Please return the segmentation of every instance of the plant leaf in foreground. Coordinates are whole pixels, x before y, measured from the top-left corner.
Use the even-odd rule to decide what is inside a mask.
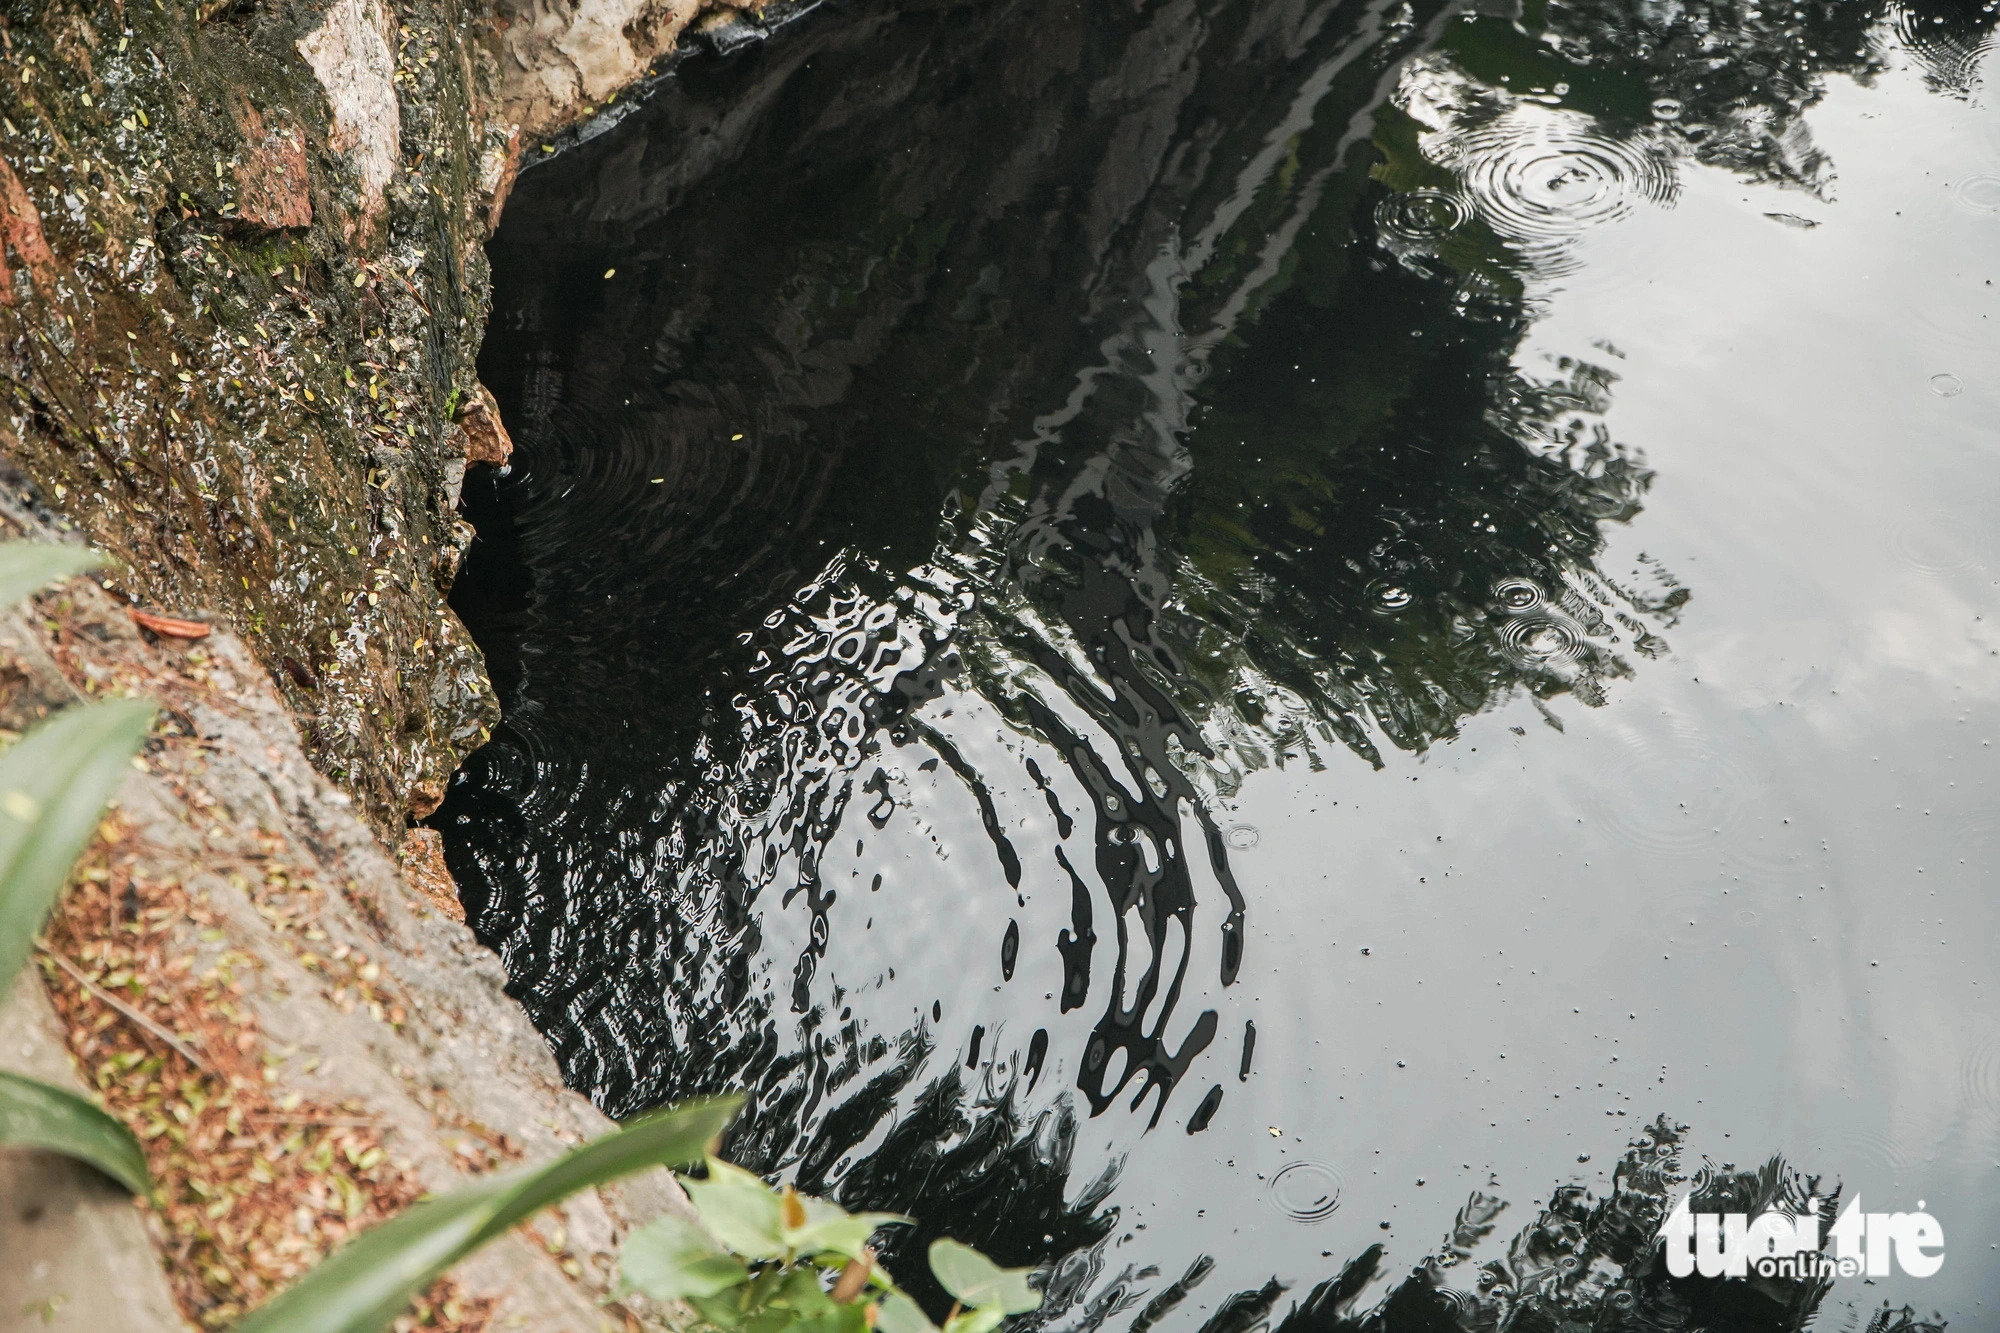
[[[712,1296],[748,1281],[750,1274],[743,1261],[728,1253],[696,1223],[674,1215],[664,1215],[633,1232],[625,1242],[621,1263],[622,1279],[627,1286],[659,1301]]]
[[[9,608],[49,584],[87,571],[106,562],[101,553],[82,546],[18,540],[0,543],[0,609]]]
[[[748,1260],[777,1259],[787,1253],[779,1196],[754,1174],[726,1162],[709,1160],[707,1179],[684,1179],[682,1183],[709,1233],[728,1250]]]
[[[850,1213],[836,1204],[819,1198],[797,1196],[804,1216],[799,1226],[785,1225],[783,1239],[789,1251],[796,1254],[816,1254],[833,1253],[850,1260],[861,1259],[869,1238],[880,1226],[907,1225],[913,1220],[901,1214],[881,1212]]]
[[[85,1099],[63,1089],[0,1070],[0,1143],[58,1152],[91,1165],[135,1194],[146,1195],[151,1187],[145,1159],[136,1141],[121,1123]]]
[[[356,1239],[237,1325],[237,1333],[379,1333],[435,1278],[475,1249],[574,1192],[655,1165],[683,1165],[699,1160],[739,1107],[739,1097],[689,1103],[638,1119],[545,1165],[522,1169],[422,1203]]]
[[[155,708],[141,700],[116,700],[68,708],[36,727],[0,756],[0,994],[4,994],[25,959],[75,860],[95,830],[104,806],[127,774],[130,760],[143,741]]]
[[[913,1299],[899,1291],[887,1294],[880,1303],[875,1333],[936,1333],[936,1327],[922,1309]]]
[[[980,1309],[994,1308],[1007,1315],[1024,1313],[1039,1308],[1042,1297],[1027,1284],[1031,1269],[1003,1269],[973,1248],[943,1237],[933,1242],[928,1253],[931,1270],[943,1287],[963,1305]]]

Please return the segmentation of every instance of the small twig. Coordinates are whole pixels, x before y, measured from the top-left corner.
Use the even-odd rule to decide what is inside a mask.
[[[378,1129],[384,1126],[380,1120],[358,1118],[322,1117],[252,1114],[245,1118],[259,1123],[310,1126],[367,1128]]]
[[[264,869],[264,864],[276,859],[272,854],[263,852],[231,853],[226,854],[210,852],[205,849],[200,862],[209,867],[219,866],[240,870]],[[219,749],[223,747],[210,744],[209,748]]]
[[[87,992],[165,1043],[195,1067],[211,1075],[217,1073],[213,1067],[171,1032],[133,1007],[120,1000],[93,982],[77,967],[64,956],[45,946],[37,946]]]

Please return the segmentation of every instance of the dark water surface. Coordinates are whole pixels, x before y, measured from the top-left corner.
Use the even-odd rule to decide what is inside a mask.
[[[939,1228],[1046,1274],[1048,1329],[1826,1328],[2000,1328],[2000,956],[1990,890],[2000,723],[2000,74],[1990,5],[1601,0],[1505,4],[916,1],[826,6],[763,44],[689,61],[618,127],[527,172],[493,244],[497,306],[482,363],[519,448],[510,474],[468,488],[479,537],[455,601],[489,656],[508,721],[463,770],[439,819],[469,911],[573,1081],[616,1115],[724,1086],[755,1095],[731,1153],[808,1188],[925,1219],[892,1244],[910,1256]],[[1948,1242],[1941,1272],[1812,1283],[1670,1280],[1649,1246],[1665,1200],[1694,1185],[1716,1210],[1820,1193],[1939,1218]]]

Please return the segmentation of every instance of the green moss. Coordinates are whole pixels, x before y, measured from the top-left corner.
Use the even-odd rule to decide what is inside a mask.
[[[204,24],[191,3],[15,4],[3,11],[9,58],[0,63],[0,151],[36,212],[56,262],[54,275],[16,271],[11,304],[0,305],[0,447],[22,487],[125,564],[114,587],[146,606],[212,613],[247,637],[303,719],[315,761],[348,784],[385,833],[401,827],[412,792],[435,791],[496,714],[480,656],[445,604],[439,556],[455,539],[444,487],[456,406],[470,389],[484,311],[483,223],[475,216],[470,64],[457,44],[468,17],[445,0],[413,0],[397,7],[402,161],[377,221],[360,216],[360,186],[348,162],[329,148],[325,95],[296,51],[304,7],[263,5]],[[244,175],[275,130],[301,143],[313,213],[309,227],[280,231],[245,218]]]

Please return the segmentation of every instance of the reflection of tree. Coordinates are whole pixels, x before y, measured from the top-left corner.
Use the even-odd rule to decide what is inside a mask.
[[[816,979],[838,895],[819,880],[818,858],[853,807],[894,817],[884,744],[929,749],[966,777],[1009,885],[1023,872],[987,793],[920,710],[967,651],[978,678],[1010,656],[1051,693],[996,686],[993,697],[1090,792],[1089,843],[1059,869],[1082,890],[1071,939],[1081,1003],[1093,935],[1117,950],[1083,1082],[1094,1112],[1124,1093],[1158,1108],[1215,1023],[1166,1041],[1191,951],[1164,960],[1168,935],[1219,932],[1226,981],[1240,952],[1242,903],[1196,904],[1188,858],[1202,856],[1230,898],[1228,857],[1184,762],[1204,749],[1203,702],[1157,627],[1184,558],[1164,543],[1163,516],[1187,475],[1190,387],[1163,247],[1206,210],[1205,243],[1243,277],[1208,294],[1224,313],[1259,270],[1257,227],[1316,202],[1272,151],[1296,119],[1325,159],[1374,97],[1389,55],[1417,37],[1398,27],[1384,46],[1303,10],[1176,4],[1131,23],[1074,11],[925,9],[831,20],[727,73],[690,70],[651,119],[523,182],[509,209],[486,372],[519,430],[518,477],[476,501],[483,546],[463,580],[460,605],[490,651],[509,720],[456,786],[443,820],[470,909],[575,1079],[621,1109],[717,1081],[749,1080],[810,1119],[823,1071],[846,1058],[777,1033],[757,955],[756,903],[769,888],[812,918],[789,998],[808,1026],[831,997]],[[675,159],[689,135],[725,129],[698,164],[735,160],[726,195]],[[899,91],[906,66],[980,94],[915,106]],[[699,208],[670,207],[685,190],[714,194]],[[940,512],[956,525],[934,549]]]
[[[853,1098],[828,1115],[797,1164],[796,1184],[806,1192],[826,1192],[837,1177],[837,1198],[851,1208],[896,1210],[916,1217],[913,1225],[887,1229],[878,1237],[884,1262],[895,1267],[910,1291],[941,1315],[951,1303],[920,1260],[932,1240],[947,1233],[1008,1262],[1032,1263],[1045,1254],[1084,1254],[1100,1247],[1115,1226],[1116,1212],[1103,1207],[1117,1180],[1109,1169],[1071,1198],[1069,1174],[1078,1126],[1066,1104],[1025,1117],[1019,1108],[1017,1080],[995,1089],[966,1088],[961,1070],[953,1069],[927,1086],[890,1123],[891,1097],[913,1079],[921,1062],[912,1052],[874,1080],[866,1095]],[[850,1162],[849,1154],[879,1133],[880,1143]]]
[[[1338,740],[1374,759],[1377,737],[1411,750],[1455,734],[1459,721],[1519,688],[1600,703],[1607,680],[1628,670],[1617,645],[1653,657],[1665,648],[1653,631],[1686,594],[1673,586],[1635,588],[1594,568],[1602,522],[1635,515],[1650,475],[1592,421],[1605,402],[1603,371],[1577,366],[1569,384],[1535,385],[1512,376],[1504,363],[1518,326],[1511,319],[1461,325],[1452,312],[1455,289],[1379,263],[1350,264],[1334,313],[1286,296],[1266,306],[1257,333],[1293,350],[1299,371],[1267,365],[1220,379],[1196,437],[1197,463],[1178,519],[1193,566],[1170,611],[1174,642],[1192,674],[1227,680],[1235,733],[1314,753],[1315,740]],[[1402,353],[1398,366],[1383,365],[1388,348]]]
[[[1824,1228],[1837,1215],[1840,1193],[1796,1172],[1776,1157],[1755,1171],[1705,1166],[1691,1181],[1680,1168],[1685,1128],[1661,1118],[1630,1146],[1614,1171],[1611,1191],[1600,1199],[1578,1185],[1558,1187],[1544,1208],[1492,1258],[1474,1261],[1496,1230],[1506,1203],[1485,1193],[1471,1196],[1441,1248],[1383,1296],[1362,1294],[1381,1272],[1384,1250],[1374,1246],[1294,1302],[1273,1326],[1276,1333],[1445,1333],[1493,1329],[1711,1329],[1755,1333],[1796,1333],[1810,1323],[1832,1286],[1831,1279],[1671,1277],[1657,1240],[1661,1223],[1682,1192],[1689,1193],[1693,1211],[1759,1214],[1773,1207],[1797,1214],[1819,1195]],[[1203,1333],[1242,1333],[1256,1321],[1243,1315],[1253,1305],[1259,1320],[1272,1313],[1283,1288],[1239,1295],[1204,1325]],[[1867,1333],[1940,1333],[1942,1325],[1920,1321],[1912,1310],[1881,1310],[1868,1325]]]
[[[1788,0],[1780,5],[1748,0],[1677,0],[1669,5],[1620,0],[1528,0],[1521,25],[1483,18],[1476,33],[1448,40],[1472,75],[1494,85],[1506,73],[1515,92],[1566,83],[1565,103],[1624,127],[1659,119],[1698,160],[1756,179],[1786,181],[1818,192],[1830,184],[1832,165],[1814,146],[1800,114],[1818,100],[1829,73],[1869,79],[1883,67],[1883,25],[1924,65],[1938,90],[1964,94],[1972,85],[1977,54],[1993,29],[1993,13],[1955,0]]]
[[[1824,179],[1797,117],[1826,69],[1867,70],[1873,7],[1820,3],[1797,30],[1716,5],[1532,4],[1523,26],[1416,6],[1378,24],[1380,6],[1166,1],[1138,8],[938,1],[825,15],[728,65],[689,64],[647,112],[522,180],[496,248],[496,320],[482,369],[517,429],[517,475],[472,497],[481,536],[457,601],[490,656],[508,721],[461,776],[440,819],[471,917],[575,1083],[617,1112],[732,1083],[757,1093],[732,1149],[869,1205],[909,1207],[1012,1263],[1068,1252],[1057,1286],[1093,1327],[1135,1300],[1150,1324],[1204,1277],[1103,1273],[1101,1194],[1065,1207],[1067,1107],[992,1097],[926,1071],[928,1034],[873,1032],[857,980],[826,965],[834,941],[902,892],[829,884],[822,858],[907,818],[907,772],[941,764],[959,781],[991,847],[984,883],[1011,899],[1028,879],[1070,887],[1061,921],[945,949],[1060,949],[1062,999],[1012,996],[1038,1073],[1056,1016],[1085,1005],[1097,1016],[1083,1051],[1057,1052],[1092,1115],[1126,1105],[1151,1125],[1220,1022],[1179,1012],[1196,940],[1231,982],[1256,908],[1235,888],[1211,797],[1250,767],[1428,747],[1513,693],[1592,704],[1661,643],[1688,592],[1657,568],[1603,569],[1604,527],[1636,517],[1650,474],[1602,428],[1617,353],[1534,381],[1512,368],[1542,260],[1477,206],[1465,147],[1504,152],[1513,132],[1588,138],[1665,200],[1684,155],[1812,186]],[[1046,808],[1016,809],[955,745],[936,701],[970,687],[1007,717]],[[1023,861],[1020,818],[1045,821],[1055,865]],[[1784,73],[1689,75],[1694,63],[1734,60]],[[763,940],[794,920],[803,941],[775,960]],[[1559,113],[1518,96],[1565,85]],[[1246,1322],[1281,1292],[1233,1301]]]

